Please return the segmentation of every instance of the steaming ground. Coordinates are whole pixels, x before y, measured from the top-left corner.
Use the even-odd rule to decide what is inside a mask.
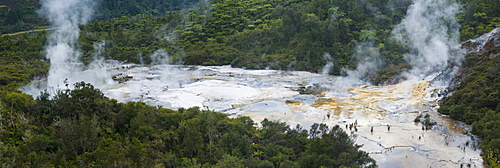
[[[106,70],[107,74],[113,74],[118,81],[110,82],[112,76],[102,80],[98,86],[106,96],[123,102],[134,101],[141,101],[153,106],[161,106],[167,108],[187,108],[195,106],[228,114],[233,117],[240,115],[251,117],[254,121],[259,122],[265,118],[287,122],[292,127],[299,123],[307,128],[314,123],[325,123],[330,126],[338,124],[356,138],[356,143],[363,145],[361,149],[370,153],[380,167],[457,167],[470,165],[474,167],[482,167],[482,161],[475,136],[468,134],[470,127],[452,120],[435,112],[440,88],[430,87],[430,80],[417,80],[407,81],[400,84],[380,87],[365,85],[360,81],[343,77],[326,76],[302,71],[246,70],[224,66],[211,67],[163,65],[152,66],[116,65]],[[428,114],[438,124],[429,130],[422,130],[422,125],[413,121],[418,114]],[[349,128],[349,124],[357,123],[356,128]]]
[[[91,20],[94,12],[94,8],[97,3],[92,0],[40,0],[42,7],[38,12],[45,17],[46,17],[53,27],[59,27],[50,36],[47,47],[45,46],[46,57],[50,60],[50,67],[47,79],[47,89],[54,88],[64,88],[65,84],[64,81],[71,83],[84,79],[79,76],[74,76],[74,74],[78,74],[84,71],[84,66],[79,60],[81,53],[75,48],[80,31],[79,26],[86,23]],[[97,73],[93,75],[100,75]]]
[[[20,89],[25,92],[36,96],[43,90],[48,90],[53,96],[58,89],[71,88],[71,84],[81,81],[89,82],[104,92],[106,96],[123,102],[134,101],[141,101],[153,106],[161,106],[167,108],[186,108],[196,106],[236,116],[240,115],[249,116],[257,122],[265,118],[284,121],[290,125],[301,124],[307,128],[314,123],[325,123],[329,125],[340,125],[355,138],[357,143],[364,145],[361,149],[370,153],[380,167],[483,167],[476,139],[473,135],[468,134],[470,127],[440,115],[435,111],[440,89],[430,85],[439,72],[445,75],[453,74],[458,69],[463,58],[463,52],[458,49],[458,23],[455,19],[459,4],[451,0],[414,0],[402,22],[396,26],[392,33],[400,42],[407,45],[413,51],[404,56],[413,68],[402,75],[409,80],[397,85],[378,87],[367,85],[358,80],[385,65],[371,41],[360,43],[354,56],[360,62],[357,70],[345,70],[350,78],[326,76],[334,66],[332,57],[326,52],[324,57],[327,62],[320,75],[306,72],[288,72],[269,70],[243,70],[226,66],[214,67],[188,67],[168,65],[168,54],[160,49],[151,56],[154,64],[163,64],[149,67],[130,65],[124,65],[99,59],[99,53],[95,54],[95,61],[87,68],[78,60],[81,54],[76,48],[80,25],[90,21],[96,1],[90,0],[42,0],[41,14],[45,15],[54,27],[59,27],[52,35],[45,49],[51,65],[47,79],[43,81],[36,81]],[[415,116],[429,114],[437,124],[429,130],[423,130],[422,125],[414,122]],[[99,51],[105,46],[105,41],[94,46]],[[450,79],[442,79],[438,83],[448,85]]]
[[[459,13],[459,5],[456,1],[450,0],[412,0],[413,4],[409,6],[405,18],[393,29],[392,33],[400,43],[404,44],[412,51],[404,55],[405,60],[412,65],[412,69],[404,74],[408,78],[414,78],[421,79],[434,73],[444,71],[449,67],[454,67],[447,70],[451,73],[455,73],[461,65],[465,54],[460,50],[459,35],[459,29],[460,25],[456,19],[456,14]]]

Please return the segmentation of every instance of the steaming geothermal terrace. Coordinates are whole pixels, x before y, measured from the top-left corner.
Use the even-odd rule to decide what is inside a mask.
[[[380,167],[461,167],[459,166],[483,167],[477,138],[469,133],[470,127],[441,115],[435,111],[439,97],[440,88],[435,88],[430,85],[430,80],[414,80],[388,86],[375,86],[365,85],[359,81],[342,77],[326,76],[302,71],[246,70],[224,66],[209,67],[195,66],[190,67],[169,65],[160,65],[148,67],[120,68],[110,71],[121,75],[120,82],[101,86],[105,95],[123,102],[132,101],[141,101],[150,105],[176,109],[182,107],[186,108],[196,106],[224,113],[234,117],[240,115],[251,117],[257,123],[265,118],[284,121],[293,126],[300,124],[307,128],[314,123],[325,123],[330,126],[338,124],[353,136],[358,144],[364,145],[361,149],[370,153]],[[429,129],[423,130],[422,124],[413,122],[417,115],[427,115],[438,124]],[[350,129],[348,125],[357,123],[356,127]]]

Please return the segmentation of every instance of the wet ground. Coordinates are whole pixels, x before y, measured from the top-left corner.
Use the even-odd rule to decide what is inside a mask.
[[[243,115],[251,117],[254,121],[259,122],[265,118],[286,122],[293,127],[298,123],[307,128],[314,123],[325,123],[330,126],[339,125],[352,135],[357,144],[364,145],[361,149],[369,153],[377,162],[380,167],[483,167],[477,138],[470,134],[470,126],[452,120],[435,112],[438,104],[440,88],[432,86],[430,80],[416,80],[388,86],[370,86],[361,81],[344,77],[324,76],[312,73],[299,71],[247,70],[232,68],[228,66],[206,67],[195,67],[164,65],[145,67],[129,65],[116,68],[108,68],[108,73],[115,78],[115,82],[103,82],[97,87],[102,89],[106,96],[123,102],[132,101],[141,101],[150,105],[176,109],[182,107],[186,108],[195,106],[220,112],[233,116]],[[428,121],[436,123],[429,127],[423,125],[424,117],[415,122],[415,117],[428,115]]]

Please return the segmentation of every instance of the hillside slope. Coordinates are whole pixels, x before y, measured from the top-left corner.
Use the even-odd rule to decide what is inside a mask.
[[[454,119],[462,121],[473,126],[473,133],[483,138],[482,148],[485,154],[485,160],[493,167],[500,167],[500,55],[500,28],[496,28],[491,32],[480,37],[463,43],[463,46],[469,51],[465,62],[464,79],[454,90],[453,94],[443,99],[439,109],[439,113],[447,114]]]

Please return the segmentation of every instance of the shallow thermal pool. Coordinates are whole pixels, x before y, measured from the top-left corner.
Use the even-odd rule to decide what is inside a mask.
[[[396,85],[384,86],[366,86],[363,82],[342,77],[326,76],[302,71],[246,70],[224,66],[207,67],[197,66],[158,65],[149,67],[135,66],[108,69],[109,74],[120,74],[122,82],[104,82],[100,87],[106,96],[122,102],[133,101],[141,101],[150,105],[176,109],[182,107],[186,108],[195,106],[220,112],[233,116],[243,115],[251,117],[255,122],[260,122],[265,118],[284,121],[293,127],[298,123],[307,128],[314,123],[325,123],[330,126],[338,124],[354,137],[357,144],[364,145],[361,149],[369,153],[377,162],[380,167],[461,167],[459,166],[484,167],[480,154],[477,138],[469,133],[470,127],[434,112],[437,105],[439,88],[432,88],[429,80],[407,81]],[[423,131],[421,123],[415,123],[414,119],[421,114],[429,114],[431,119],[438,123],[431,129]],[[356,129],[350,129],[348,125],[357,123]]]

